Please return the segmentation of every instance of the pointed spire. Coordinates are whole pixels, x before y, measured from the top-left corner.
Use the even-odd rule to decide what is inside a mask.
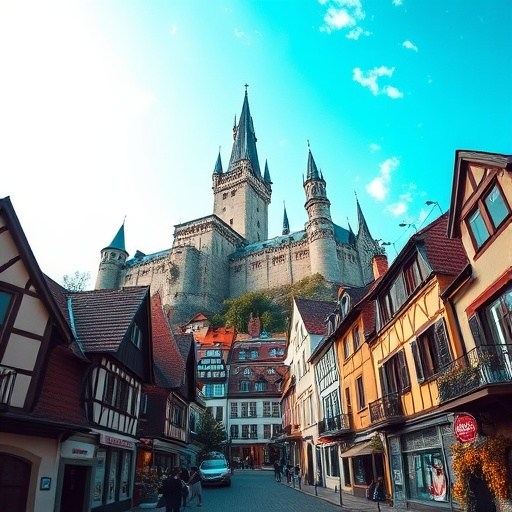
[[[242,110],[239,121],[238,126],[234,131],[234,141],[230,160],[228,168],[228,172],[233,171],[240,160],[249,160],[252,165],[253,174],[257,177],[261,177],[261,173],[259,163],[256,146],[256,137],[248,103],[247,84],[246,88]]]
[[[269,171],[268,167],[268,163],[266,159],[265,163],[264,176],[264,181],[268,183],[272,183],[271,180]]]
[[[321,179],[315,162],[310,149],[309,150],[308,154],[307,171],[307,176],[306,181],[313,180],[317,180]],[[309,147],[309,143],[308,141],[308,145]]]
[[[124,223],[124,220],[123,223],[112,241],[107,247],[107,248],[111,248],[121,250],[125,252],[126,252],[125,245]]]
[[[364,234],[371,238],[371,235],[367,224],[356,194],[356,204],[358,220],[358,237],[362,236]]]
[[[289,223],[286,208],[284,203],[284,207],[283,226],[282,235],[288,235],[290,232]]]
[[[220,147],[219,146],[219,151],[213,174],[223,174],[223,169],[222,164],[220,151]]]

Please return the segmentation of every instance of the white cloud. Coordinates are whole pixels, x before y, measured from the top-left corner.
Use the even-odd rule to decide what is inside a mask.
[[[340,30],[355,27],[357,23],[365,18],[365,13],[362,8],[360,0],[333,0],[329,1],[325,0],[319,0],[320,5],[329,5],[324,18],[325,25],[319,29],[328,33],[330,33],[335,30]],[[356,36],[358,37],[350,37],[356,39],[362,34],[362,32]]]
[[[408,208],[408,206],[402,201],[395,203],[387,206],[384,210],[390,213],[394,216],[400,216],[406,212]]]
[[[236,36],[236,37],[240,38],[244,37],[244,32],[239,30],[235,28],[234,31],[234,32]]]
[[[386,86],[382,89],[381,93],[386,95],[393,99],[403,98],[403,93],[396,88],[392,86]]]
[[[346,38],[356,40],[358,40],[361,35],[367,36],[371,36],[371,32],[363,30],[361,27],[357,26],[346,35]]]
[[[371,143],[369,146],[371,152],[373,153],[380,150],[381,148],[381,146],[375,143]]]
[[[398,168],[400,162],[397,157],[392,157],[387,159],[379,165],[380,169],[380,174],[369,183],[366,187],[367,192],[373,197],[379,201],[384,200],[388,193],[391,180],[391,173]]]
[[[403,4],[403,0],[392,0],[392,4],[396,6],[399,6]]]
[[[414,51],[418,52],[418,50],[417,46],[412,43],[411,41],[407,40],[402,43],[402,46],[408,49],[414,50]]]
[[[380,174],[366,185],[366,190],[371,196],[379,201],[383,201],[388,194],[391,181],[391,173],[397,169],[400,164],[400,160],[395,156],[389,158],[380,164],[379,163],[380,170]]]
[[[391,77],[395,68],[389,68],[382,66],[365,72],[358,68],[354,68],[353,73],[353,80],[370,89],[371,92],[375,95],[384,94],[394,99],[401,98],[403,97],[403,93],[399,91],[396,87],[390,86],[386,86],[381,89],[376,81],[382,77]]]

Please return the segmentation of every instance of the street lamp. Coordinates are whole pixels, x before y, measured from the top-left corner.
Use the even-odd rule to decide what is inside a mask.
[[[382,241],[380,243],[381,246],[393,246],[393,247],[395,251],[396,255],[398,255],[397,249],[396,248],[395,243],[390,242],[386,242]]]
[[[413,227],[416,232],[417,232],[417,229],[414,223],[400,223],[399,226],[402,227]]]
[[[431,201],[429,200],[424,203],[429,206],[434,205],[436,205],[439,209],[441,214],[443,214],[443,212],[438,202],[436,201]]]

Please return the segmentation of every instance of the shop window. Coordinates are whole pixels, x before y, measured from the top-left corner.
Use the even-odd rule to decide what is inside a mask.
[[[452,360],[451,353],[443,319],[441,319],[416,338],[418,339],[411,342],[411,346],[418,382],[422,382],[437,374],[443,368],[450,364]]]
[[[373,479],[372,456],[370,455],[366,455],[362,456],[352,457],[353,465],[354,485],[362,485],[366,486],[370,484]]]
[[[410,499],[421,500],[430,502],[433,500],[439,502],[448,502],[446,474],[443,455],[440,449],[430,449],[430,450],[408,453],[406,457],[406,473],[409,477],[408,486]]]
[[[489,238],[493,236],[505,220],[510,217],[511,212],[509,206],[506,202],[500,188],[496,182],[490,190],[478,200],[474,210],[470,212],[466,220],[466,224],[469,230],[475,250],[478,250]]]
[[[329,460],[328,467],[330,471],[329,476],[335,477],[339,477],[339,465],[338,446],[333,446],[328,448]]]

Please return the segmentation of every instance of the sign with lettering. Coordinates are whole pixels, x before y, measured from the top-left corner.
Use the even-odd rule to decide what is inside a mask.
[[[128,449],[133,450],[135,446],[134,442],[119,438],[102,434],[100,434],[100,442],[101,444],[115,447]]]
[[[67,440],[61,444],[61,457],[65,458],[76,459],[93,459],[95,451],[96,445],[82,442]]]
[[[456,415],[456,418],[454,424],[454,433],[458,440],[462,443],[469,443],[474,442],[478,433],[478,426],[477,422],[473,416],[464,413]]]

